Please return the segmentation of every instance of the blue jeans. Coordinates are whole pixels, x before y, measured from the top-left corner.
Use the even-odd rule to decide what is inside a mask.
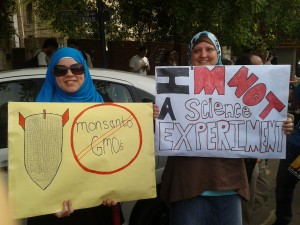
[[[289,166],[300,153],[300,148],[292,144],[288,143],[286,153],[286,159],[281,159],[279,164],[276,181],[276,187],[275,191],[276,195],[276,220],[275,225],[285,225],[289,224],[292,220],[292,203],[294,192],[295,187],[299,180],[297,177],[287,170]]]
[[[172,203],[170,210],[170,225],[242,225],[241,197],[236,193],[235,195],[213,196],[197,196],[197,197]]]

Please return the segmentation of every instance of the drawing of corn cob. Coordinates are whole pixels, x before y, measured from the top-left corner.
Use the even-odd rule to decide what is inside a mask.
[[[19,115],[19,124],[24,130],[24,162],[26,170],[29,176],[41,189],[45,190],[51,183],[55,177],[61,164],[62,158],[63,136],[63,127],[69,119],[69,110],[67,109],[63,115],[48,113],[43,109],[43,113],[31,115],[25,118],[20,112]]]

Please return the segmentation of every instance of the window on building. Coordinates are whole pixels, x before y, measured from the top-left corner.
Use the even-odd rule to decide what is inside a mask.
[[[33,22],[33,14],[32,10],[33,12],[32,7],[33,9],[32,3],[28,3],[26,6],[26,18],[27,24],[32,24]]]

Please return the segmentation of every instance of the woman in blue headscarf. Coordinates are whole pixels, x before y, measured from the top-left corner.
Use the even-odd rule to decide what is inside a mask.
[[[61,48],[52,56],[50,64],[48,67],[46,75],[46,79],[36,99],[37,102],[103,102],[103,98],[97,91],[93,83],[85,60],[82,55],[82,53],[75,49],[71,48]],[[115,214],[116,210],[120,210],[116,202],[110,199],[105,199],[102,205],[95,207],[73,211],[71,200],[63,201],[63,210],[53,215],[45,215],[36,217],[28,218],[27,225],[57,225],[61,224],[68,225],[80,225],[84,224],[95,225],[110,225],[115,224],[114,221],[122,221],[121,214]],[[105,207],[107,206],[114,206],[112,207]]]
[[[61,48],[52,56],[51,61],[46,74],[46,79],[43,86],[38,95],[36,101],[39,102],[103,102],[102,96],[97,92],[90,75],[86,62],[83,57],[81,52],[75,49],[71,48]]]

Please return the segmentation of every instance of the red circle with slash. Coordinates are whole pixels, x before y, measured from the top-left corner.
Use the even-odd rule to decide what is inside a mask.
[[[136,117],[133,113],[132,111],[125,107],[117,104],[111,103],[102,103],[104,104],[99,104],[93,105],[85,109],[76,116],[73,122],[71,129],[71,146],[73,154],[74,157],[77,162],[81,168],[88,172],[105,175],[110,174],[116,173],[123,170],[134,162],[137,158],[141,150],[142,144],[142,132],[141,127]],[[139,139],[138,148],[136,152],[130,160],[126,163],[118,168],[114,169],[110,171],[102,171],[88,168],[88,165],[84,165],[80,160],[77,154],[76,153],[74,143],[74,130],[76,123],[80,117],[81,117],[89,110],[91,110],[97,107],[105,107],[103,106],[117,107],[122,109],[129,113],[132,117],[136,123],[138,129],[138,133]]]

